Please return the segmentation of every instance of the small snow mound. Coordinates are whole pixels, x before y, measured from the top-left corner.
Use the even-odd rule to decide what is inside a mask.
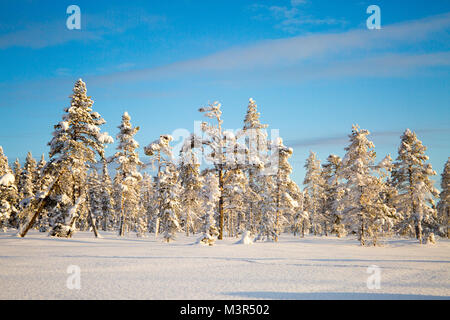
[[[49,236],[54,237],[58,237],[71,238],[74,232],[74,230],[72,227],[59,223],[49,231]]]
[[[246,245],[253,244],[253,242],[254,242],[250,231],[245,231],[243,234],[241,239],[234,244],[242,244]]]
[[[199,238],[197,239],[196,244],[206,246],[206,245],[211,246],[213,246],[215,242],[215,238],[208,234],[204,234]]]
[[[436,244],[436,240],[434,234],[435,233],[430,233],[428,237],[427,238],[427,242],[425,243],[430,244]]]

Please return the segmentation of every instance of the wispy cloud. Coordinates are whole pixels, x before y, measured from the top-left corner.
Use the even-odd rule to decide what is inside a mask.
[[[312,77],[357,76],[369,76],[373,75],[384,76],[396,75],[413,71],[421,67],[434,66],[449,66],[449,52],[425,52],[411,53],[411,47],[416,46],[420,48],[421,43],[435,39],[442,41],[449,38],[450,18],[450,13],[392,25],[385,25],[382,30],[374,30],[361,29],[338,33],[323,33],[266,41],[242,47],[236,47],[203,57],[178,62],[153,68],[136,69],[131,71],[117,72],[102,76],[97,76],[92,80],[104,82],[148,80],[158,80],[166,78],[201,75],[202,76],[220,73],[222,79],[239,75],[249,76],[264,72],[270,72],[271,77],[286,77],[292,80],[291,73],[295,72],[296,79],[308,79]],[[401,49],[406,46],[408,50]]]
[[[249,7],[254,19],[261,20],[273,20],[275,28],[277,28],[289,33],[296,33],[302,25],[344,25],[348,22],[343,19],[337,19],[333,17],[326,17],[318,18],[311,15],[307,14],[305,10],[301,7],[309,1],[303,0],[291,0],[289,4],[284,6],[276,5],[254,4]]]
[[[286,145],[293,148],[304,148],[323,147],[336,146],[336,145],[344,147],[348,144],[349,140],[348,135],[341,134],[343,135],[338,135],[322,137],[311,138],[305,139],[292,139],[285,142]],[[392,138],[400,139],[400,138],[404,131],[394,131],[375,131],[370,133],[369,139]],[[450,128],[430,128],[426,129],[420,129],[415,131],[418,135],[435,134],[446,134],[450,133]]]
[[[155,28],[164,24],[166,20],[164,16],[153,15],[141,10],[122,10],[114,9],[101,14],[85,14],[82,12],[81,19],[82,25],[81,30],[68,30],[66,26],[66,19],[61,19],[45,22],[37,22],[31,23],[24,28],[6,33],[0,35],[0,49],[6,49],[12,47],[23,47],[37,49],[59,45],[72,41],[86,41],[99,40],[103,39],[106,35],[123,33],[138,26],[142,27]]]

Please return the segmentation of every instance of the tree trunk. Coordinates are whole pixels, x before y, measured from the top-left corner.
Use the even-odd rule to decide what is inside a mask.
[[[361,216],[361,222],[360,239],[360,243],[363,247],[365,245],[365,241],[364,232],[365,232],[364,227],[364,220]]]
[[[88,211],[88,212],[91,224],[95,237],[98,238],[99,236],[98,230],[96,225],[96,221],[92,214],[91,209],[90,211],[90,207]]]
[[[450,206],[448,206],[447,209],[447,239],[450,239],[450,235],[449,231],[450,227]]]
[[[219,205],[219,234],[218,238],[219,240],[223,240],[224,219],[223,204],[223,170],[221,169],[219,169],[219,188],[220,192]]]
[[[422,224],[421,219],[417,219],[416,232],[416,236],[419,241],[420,245],[421,244],[423,243],[422,238]]]
[[[47,200],[49,196],[53,191],[55,189],[56,185],[62,174],[63,173],[60,173],[47,190],[46,194],[44,196],[39,203],[37,208],[34,214],[27,224],[25,225],[19,233],[19,237],[24,237],[33,226],[36,220],[45,206],[47,202]]]
[[[124,199],[123,194],[122,192],[121,203],[121,212],[120,221],[119,232],[119,236],[124,236],[125,213],[124,212]]]

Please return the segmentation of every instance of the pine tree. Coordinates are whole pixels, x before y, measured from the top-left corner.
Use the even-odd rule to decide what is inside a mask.
[[[219,182],[219,189],[220,193],[218,210],[219,214],[219,234],[218,239],[223,240],[223,235],[225,219],[224,212],[224,174],[226,170],[226,164],[227,156],[226,151],[227,147],[226,142],[226,136],[222,128],[223,121],[222,118],[221,104],[217,101],[199,109],[205,116],[211,119],[215,119],[217,121],[217,125],[211,125],[205,122],[202,122],[201,129],[207,135],[207,139],[203,140],[202,144],[210,148],[209,153],[205,154],[205,158],[212,163],[217,174]]]
[[[22,202],[27,199],[32,198],[35,192],[36,174],[37,176],[36,167],[37,165],[35,160],[32,156],[31,152],[28,152],[24,166],[19,177],[19,184],[18,186],[19,196]],[[24,203],[25,206],[28,203]]]
[[[20,162],[18,158],[17,157],[13,165],[13,171],[16,183],[16,187],[18,188],[20,177],[22,173],[22,168]]]
[[[44,199],[38,198],[37,209],[30,220],[25,225],[19,234],[23,237],[35,222],[43,207],[50,204],[52,208],[50,220],[52,227],[49,234],[53,236],[64,237],[71,237],[75,230],[80,219],[86,217],[85,188],[88,169],[90,165],[96,163],[96,153],[103,159],[105,144],[114,142],[112,138],[106,133],[101,133],[100,128],[105,122],[98,113],[92,111],[93,100],[87,96],[86,84],[80,79],[74,85],[70,107],[66,108],[61,122],[54,127],[53,139],[48,144],[50,148],[49,156],[50,160],[44,169],[44,174],[50,176],[53,181],[44,195]]]
[[[121,191],[120,198],[120,212],[119,235],[124,236],[127,229],[132,226],[136,231],[136,222],[139,218],[139,203],[138,184],[142,179],[142,175],[138,171],[138,167],[143,165],[136,150],[139,146],[138,142],[134,139],[134,135],[139,131],[139,127],[133,128],[130,122],[131,118],[126,111],[122,117],[122,121],[119,127],[119,132],[116,137],[119,143],[116,149],[118,150],[112,158],[118,164],[117,169],[115,183]]]
[[[342,237],[345,233],[345,228],[341,221],[342,219],[337,209],[337,206],[339,198],[339,180],[340,172],[342,161],[340,157],[336,155],[328,155],[327,162],[322,165],[322,174],[324,182],[324,212],[327,224],[331,225],[331,233],[335,233],[338,237]],[[326,233],[328,228],[325,228]]]
[[[263,191],[261,204],[263,213],[258,235],[256,240],[271,240],[277,242],[283,226],[288,219],[294,216],[298,209],[299,204],[293,199],[299,196],[294,195],[299,192],[299,188],[290,178],[292,168],[288,160],[292,156],[293,150],[285,146],[281,138],[278,138],[271,142],[270,147],[271,155],[269,159],[270,163],[265,166],[270,168],[276,173],[273,175],[263,175]]]
[[[232,237],[237,236],[245,231],[246,231],[246,219],[245,215],[246,211],[246,207],[248,183],[247,178],[241,169],[228,169],[224,176],[224,197],[225,201],[224,206],[224,210],[227,218],[228,226],[228,234]]]
[[[445,165],[443,172],[441,176],[441,186],[442,190],[440,194],[440,200],[438,206],[438,219],[440,226],[440,233],[450,239],[450,232],[449,234],[450,224],[450,156]]]
[[[152,200],[153,204],[152,204],[154,215],[153,229],[156,237],[157,237],[159,233],[161,214],[162,216],[162,204],[164,200],[163,195],[163,190],[161,186],[161,177],[163,170],[173,165],[173,157],[172,148],[169,143],[173,140],[173,137],[169,135],[161,135],[159,139],[154,141],[144,148],[145,155],[152,157],[150,163],[154,170],[156,166],[157,174],[154,183],[154,196]]]
[[[202,187],[202,180],[200,174],[200,164],[194,152],[194,143],[195,138],[193,135],[188,139],[186,139],[185,143],[180,153],[179,175],[181,187],[180,202],[184,212],[184,223],[186,235],[189,236],[191,230],[195,234],[195,226],[199,218],[196,214],[201,211],[201,206],[200,195]]]
[[[267,159],[267,134],[266,129],[268,125],[259,123],[260,114],[257,110],[256,102],[251,97],[248,104],[247,113],[244,120],[243,132],[245,137],[245,144],[248,151],[248,165],[245,171],[248,177],[247,200],[248,205],[246,214],[248,222],[246,229],[255,234],[256,230],[256,226],[260,223],[262,213],[258,203],[261,199],[259,195],[262,191],[261,187],[262,183],[261,177],[264,169],[264,164]]]
[[[430,177],[436,174],[431,165],[425,162],[430,158],[425,154],[426,148],[418,138],[415,133],[407,129],[401,137],[401,144],[398,150],[398,155],[397,160],[394,164],[394,168],[392,172],[393,182],[399,193],[396,202],[396,209],[405,217],[400,226],[403,232],[414,232],[416,237],[422,244],[424,228],[426,233],[429,233],[435,223],[436,212],[433,197],[438,196],[438,191],[434,188],[433,183]]]
[[[109,175],[108,170],[107,162],[103,160],[102,167],[102,172],[100,190],[100,198],[101,204],[102,220],[101,227],[103,231],[107,231],[112,230],[116,224],[115,214],[114,209],[114,204],[112,196],[113,190],[113,186],[112,181]]]
[[[34,188],[33,189],[33,194],[37,195],[38,198],[40,198],[39,195],[44,193],[45,190],[47,190],[52,181],[50,175],[45,175],[44,169],[47,163],[44,154],[42,154],[41,158],[36,167],[35,174],[33,181]],[[49,216],[48,211],[49,205],[42,207],[39,217],[37,219],[36,225],[40,232],[48,232],[50,227]]]
[[[366,137],[370,134],[368,130],[360,129],[356,124],[352,128],[352,133],[349,137],[350,141],[350,145],[345,150],[347,152],[342,162],[341,176],[346,181],[340,186],[346,190],[342,199],[340,200],[343,207],[342,211],[344,222],[349,229],[358,235],[358,239],[362,245],[366,245],[366,237],[371,236],[376,245],[376,234],[373,232],[377,229],[373,225],[378,218],[377,214],[381,212],[380,209],[381,204],[379,200],[380,186],[380,181],[372,175],[372,169],[376,155],[373,143]]]
[[[303,183],[305,186],[305,191],[308,192],[311,200],[310,215],[312,230],[314,235],[321,234],[322,232],[322,228],[326,226],[326,219],[324,216],[324,202],[325,196],[324,191],[325,185],[321,166],[320,161],[317,156],[314,152],[310,151],[310,154],[306,161],[305,165],[306,173],[305,178]],[[325,233],[327,232],[325,228]]]
[[[140,195],[139,208],[140,212],[139,217],[137,223],[138,235],[144,236],[145,231],[152,232],[150,223],[153,217],[152,213],[153,209],[153,204],[152,202],[154,194],[152,177],[148,173],[144,173],[142,179],[139,184]]]
[[[103,217],[102,205],[101,196],[101,181],[98,175],[97,170],[93,169],[88,176],[86,183],[87,183],[88,210],[90,211],[91,223],[93,225],[98,229],[100,227],[99,223],[102,221]]]
[[[8,162],[8,158],[4,154],[3,149],[0,145],[0,228],[3,230],[10,226],[10,218],[15,215],[17,211],[14,205],[17,201],[18,197],[16,184],[13,172],[9,166]]]
[[[309,202],[309,194],[305,191],[299,193],[298,201],[299,205],[297,208],[297,211],[294,217],[293,225],[293,229],[294,237],[297,233],[304,237],[306,232],[308,233],[310,226],[310,220],[309,213],[304,209],[308,206]]]
[[[219,183],[218,178],[215,172],[205,171],[203,189],[202,187],[203,192],[202,192],[204,204],[203,206],[204,212],[202,219],[202,229],[203,235],[199,238],[198,242],[203,244],[207,244],[211,246],[215,243],[216,238],[219,234],[218,230],[216,226],[215,213],[220,196]]]
[[[393,184],[392,179],[392,171],[394,166],[390,155],[387,155],[376,167],[381,186],[380,196],[382,202],[385,206],[384,209],[385,215],[383,221],[382,231],[389,234],[393,232],[396,224],[402,219],[402,215],[395,209],[395,200],[398,194],[397,190]]]
[[[19,204],[20,212],[18,218],[19,218],[18,225],[23,223],[27,217],[29,213],[27,209],[35,193],[36,173],[36,162],[33,158],[31,152],[28,152],[24,166],[19,175],[17,179],[18,183],[17,184],[19,200]]]
[[[180,187],[178,183],[178,173],[175,166],[171,165],[166,167],[165,170],[160,173],[160,182],[159,184],[162,201],[160,215],[161,224],[163,227],[164,232],[163,237],[167,243],[175,239],[177,232],[181,231],[180,218],[180,210],[179,195]]]

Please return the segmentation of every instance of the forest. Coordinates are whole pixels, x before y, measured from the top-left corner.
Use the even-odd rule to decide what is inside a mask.
[[[432,179],[437,174],[428,162],[427,149],[412,130],[406,129],[399,140],[398,155],[393,159],[388,154],[378,162],[374,144],[370,140],[370,132],[355,125],[351,128],[344,158],[331,154],[323,163],[312,151],[305,163],[306,174],[301,188],[290,177],[292,170],[289,160],[294,150],[285,145],[281,138],[268,139],[267,125],[260,123],[256,102],[250,99],[241,130],[234,132],[224,130],[220,102],[214,102],[198,110],[209,120],[201,123],[201,134],[192,133],[184,142],[179,154],[173,154],[172,136],[164,134],[144,147],[145,154],[150,160],[147,164],[141,160],[137,151],[140,145],[134,138],[140,127],[133,127],[128,111],[123,114],[115,139],[99,128],[106,122],[93,108],[93,100],[88,96],[85,83],[80,79],[75,83],[69,106],[65,109],[61,121],[55,124],[47,162],[43,154],[38,162],[29,151],[23,165],[17,159],[11,166],[0,145],[0,230],[17,229],[18,237],[25,237],[29,230],[35,229],[54,237],[72,237],[76,231],[92,231],[96,237],[101,237],[101,232],[116,232],[119,237],[135,232],[138,237],[159,236],[167,242],[175,241],[178,233],[195,236],[199,244],[211,245],[225,237],[250,237],[256,241],[278,241],[281,233],[291,233],[301,238],[308,234],[334,237],[355,236],[362,246],[377,246],[384,237],[398,236],[415,238],[419,243],[434,243],[440,237],[449,238],[450,204],[450,157],[441,175],[441,191],[436,188]],[[105,157],[105,146],[117,143],[115,155]]]

